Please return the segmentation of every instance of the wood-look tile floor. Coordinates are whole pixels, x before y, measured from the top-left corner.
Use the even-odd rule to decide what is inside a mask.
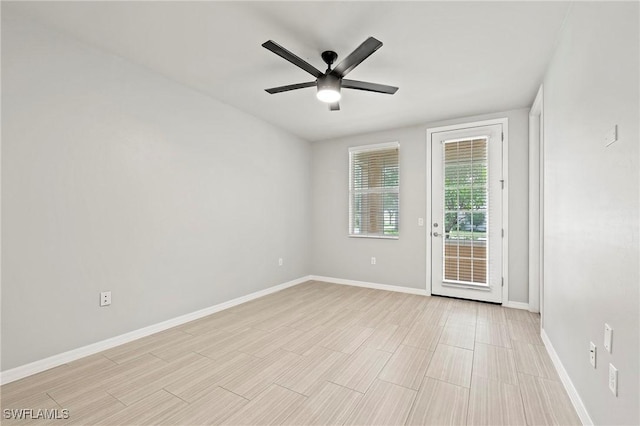
[[[581,424],[539,337],[539,315],[489,304],[445,298],[419,296],[317,282],[308,282],[136,341],[88,357],[0,387],[2,409],[49,409],[68,410],[68,420],[3,420],[3,424],[99,424],[103,425],[166,424],[319,424],[440,425],[453,424],[504,425]]]

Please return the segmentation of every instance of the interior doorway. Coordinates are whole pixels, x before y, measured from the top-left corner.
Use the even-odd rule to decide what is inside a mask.
[[[541,85],[529,113],[529,311],[541,313],[541,327],[544,320],[543,309],[544,275],[543,260],[544,246],[543,242],[544,228],[544,149],[544,136],[543,127],[544,123],[543,104],[543,88]]]

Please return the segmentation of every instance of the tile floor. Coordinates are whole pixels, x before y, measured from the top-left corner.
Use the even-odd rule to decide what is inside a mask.
[[[60,417],[68,409],[68,420],[3,420],[3,424],[95,424],[106,425],[163,424],[284,424],[437,425],[459,424],[506,425],[581,424],[539,337],[539,315],[489,304],[437,297],[428,297],[316,282],[309,282],[3,386],[0,390],[2,409],[57,409]]]

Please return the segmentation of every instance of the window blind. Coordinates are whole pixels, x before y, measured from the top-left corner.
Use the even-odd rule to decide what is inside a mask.
[[[446,281],[486,285],[487,281],[488,181],[488,153],[487,138],[479,138],[471,140],[449,141],[444,142],[444,214],[445,220],[444,273]]]
[[[399,238],[399,143],[392,143],[349,148],[350,178],[349,235],[354,236],[389,238]]]

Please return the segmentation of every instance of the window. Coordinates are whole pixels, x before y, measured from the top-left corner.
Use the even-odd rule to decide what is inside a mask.
[[[398,158],[399,144],[395,142],[366,146],[349,148],[350,175],[349,190],[350,194],[349,213],[349,235],[361,237],[392,238],[399,238],[399,162]]]
[[[488,264],[487,245],[488,181],[488,139],[484,137],[465,140],[444,141],[444,174],[443,178],[444,194],[444,213],[445,221],[444,268],[446,281],[462,283],[487,284],[487,269]]]

